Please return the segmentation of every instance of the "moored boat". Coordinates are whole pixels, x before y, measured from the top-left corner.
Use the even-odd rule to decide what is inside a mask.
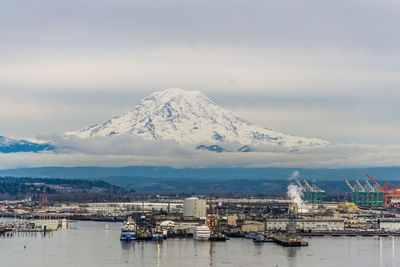
[[[163,241],[164,237],[163,239],[163,235],[162,231],[154,231],[152,234],[152,240],[155,241]]]
[[[253,242],[257,244],[258,243],[263,243],[265,242],[265,238],[264,234],[260,233],[259,232],[253,240]]]
[[[163,239],[167,239],[168,235],[168,230],[165,229],[162,231],[163,235]]]
[[[155,241],[162,241],[164,239],[163,236],[163,232],[160,227],[159,225],[157,226],[152,231],[152,240]]]
[[[121,232],[120,240],[128,241],[135,240],[136,238],[136,224],[134,220],[130,217],[128,217],[128,219],[124,222],[122,227]]]
[[[225,234],[221,233],[211,233],[209,240],[212,241],[225,241],[229,239]]]
[[[211,235],[211,231],[209,227],[204,225],[200,225],[202,226],[196,226],[193,233],[193,239],[196,240],[202,241],[207,240],[209,240]]]

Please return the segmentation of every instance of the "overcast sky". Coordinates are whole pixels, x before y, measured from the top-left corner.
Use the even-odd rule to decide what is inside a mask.
[[[132,109],[140,99],[155,91],[173,87],[201,91],[221,105],[235,111],[250,121],[289,134],[320,138],[337,143],[400,145],[400,30],[400,2],[359,0],[311,1],[237,1],[233,0],[219,1],[182,1],[84,0],[70,1],[2,0],[0,4],[0,135],[15,137],[34,137],[78,129],[110,118]]]

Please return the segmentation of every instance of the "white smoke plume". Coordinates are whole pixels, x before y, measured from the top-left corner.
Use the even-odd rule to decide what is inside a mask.
[[[293,172],[291,176],[290,178],[289,176],[289,180],[292,181],[298,178],[299,174],[299,170],[298,172],[297,170]]]
[[[290,199],[295,203],[296,203],[299,209],[303,207],[303,199],[302,201],[303,194],[299,187],[297,185],[291,184],[288,187],[288,189],[287,194]]]
[[[298,209],[300,213],[306,211],[302,198],[303,197],[303,193],[298,185],[292,184],[291,183],[288,187],[288,189],[287,194],[291,201],[297,204]],[[290,178],[288,179],[292,181],[298,178],[299,174],[299,173],[297,170],[293,172],[293,173]]]

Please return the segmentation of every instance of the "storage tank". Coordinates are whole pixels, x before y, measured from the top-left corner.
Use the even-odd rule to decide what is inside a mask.
[[[185,199],[183,203],[183,216],[185,217],[204,218],[206,217],[206,200],[204,199],[200,199],[196,197],[191,197],[186,199]]]

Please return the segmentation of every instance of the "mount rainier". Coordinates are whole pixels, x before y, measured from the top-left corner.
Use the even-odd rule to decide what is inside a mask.
[[[77,131],[65,133],[65,137],[76,136],[84,139],[99,136],[107,137],[120,136],[132,136],[147,140],[171,140],[181,144],[189,144],[198,149],[206,149],[219,152],[236,150],[245,152],[250,151],[256,151],[262,146],[270,148],[279,147],[290,150],[294,150],[328,146],[329,142],[315,138],[307,138],[288,135],[266,128],[255,125],[240,117],[233,112],[219,106],[199,91],[189,91],[177,88],[172,88],[162,91],[156,92],[140,101],[134,110],[106,121]]]

